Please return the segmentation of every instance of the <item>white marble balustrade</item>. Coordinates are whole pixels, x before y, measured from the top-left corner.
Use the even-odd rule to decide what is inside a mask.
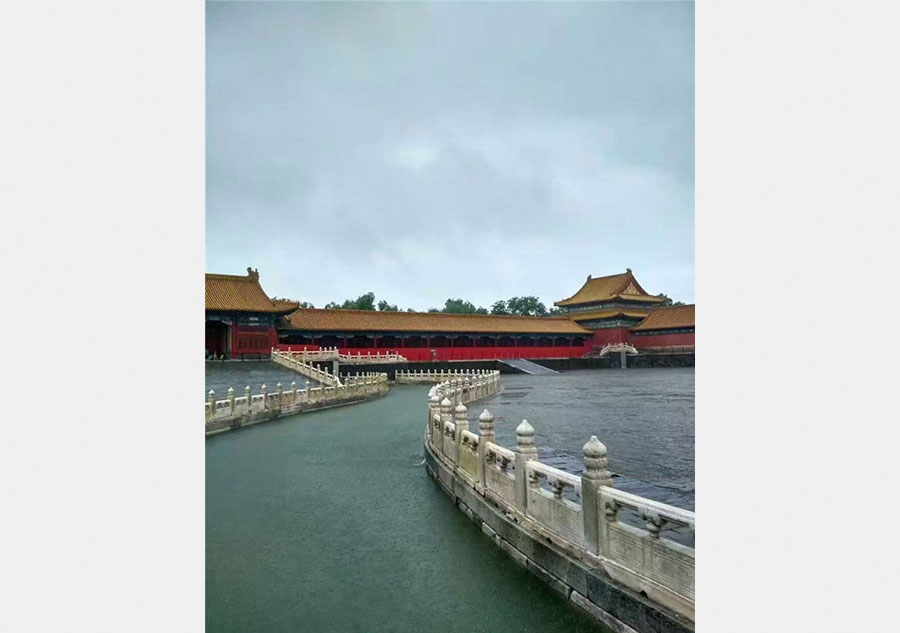
[[[495,443],[493,415],[486,408],[478,418],[478,433],[468,430],[466,403],[497,392],[499,388],[499,371],[455,373],[430,389],[428,396],[428,422],[425,440],[431,453],[468,486],[516,519],[519,524],[593,566],[599,566],[617,581],[692,620],[694,616],[694,548],[665,538],[663,531],[668,525],[694,531],[695,516],[693,512],[614,489],[608,469],[606,447],[594,436],[583,446],[585,470],[579,476],[544,464],[537,459],[534,428],[525,420],[516,428],[517,446],[513,451]],[[643,529],[619,521],[619,511],[624,508],[641,517],[645,523]],[[425,382],[444,372],[414,372],[402,377],[412,382]]]

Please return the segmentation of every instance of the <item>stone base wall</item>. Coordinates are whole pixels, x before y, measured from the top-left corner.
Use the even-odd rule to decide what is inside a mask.
[[[617,352],[603,358],[544,359],[537,359],[532,361],[549,368],[557,370],[594,369],[621,369],[620,356]],[[626,356],[627,368],[676,367],[695,367],[695,354],[646,354]]]
[[[600,568],[594,568],[564,551],[561,547],[518,524],[511,516],[463,482],[438,458],[431,451],[426,439],[425,444],[426,471],[454,501],[463,513],[481,527],[483,533],[518,563],[540,578],[566,599],[617,633],[685,633],[694,631],[693,623],[669,609],[650,601],[647,597],[616,582]]]
[[[491,370],[498,370],[503,374],[524,373],[519,370],[496,360],[482,361],[440,361],[355,365],[351,363],[340,363],[341,373],[355,373],[359,371],[370,371],[388,373],[389,379],[394,380],[396,370],[424,371]],[[567,358],[531,359],[534,363],[556,370],[595,369],[620,369],[619,354],[614,354],[604,358]],[[628,368],[665,367],[694,367],[694,354],[640,354],[636,356],[626,356]],[[323,362],[312,362],[321,369],[331,369],[331,364]]]

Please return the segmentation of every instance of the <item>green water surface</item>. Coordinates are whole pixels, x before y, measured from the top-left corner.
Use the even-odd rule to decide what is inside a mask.
[[[455,507],[451,499],[427,476],[422,463],[426,386],[394,386],[387,397],[368,403],[296,416],[214,437],[206,441],[206,623],[209,632],[353,631],[358,632],[576,632],[605,630],[509,558]]]

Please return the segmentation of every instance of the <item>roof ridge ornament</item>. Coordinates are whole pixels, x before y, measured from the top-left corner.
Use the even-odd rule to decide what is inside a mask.
[[[258,281],[259,277],[258,269],[255,270],[250,267],[247,267],[247,271],[248,277],[249,279]]]

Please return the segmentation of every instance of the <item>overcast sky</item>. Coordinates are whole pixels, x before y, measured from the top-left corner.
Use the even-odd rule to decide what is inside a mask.
[[[486,307],[499,298],[536,294],[548,305],[573,294],[587,277],[623,272],[629,266],[647,291],[694,302],[694,19],[692,3],[428,4],[252,3],[207,3],[207,158],[206,271],[245,275],[247,265],[258,269],[267,294],[309,301],[318,307],[371,291],[404,309],[442,306],[447,297],[460,297]]]

